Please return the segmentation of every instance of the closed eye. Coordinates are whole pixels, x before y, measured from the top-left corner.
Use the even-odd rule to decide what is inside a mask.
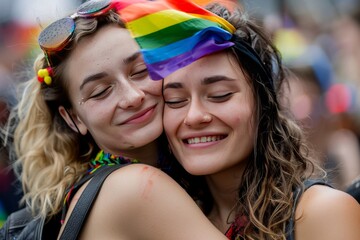
[[[186,105],[188,101],[187,99],[173,99],[171,100],[166,100],[164,101],[167,106],[171,108],[180,108]]]
[[[112,85],[109,86],[101,90],[97,91],[96,91],[88,98],[91,99],[100,99],[105,97],[110,93],[114,86]]]
[[[130,78],[133,79],[141,79],[147,76],[148,76],[148,71],[146,66],[144,65],[140,65],[142,66],[137,66],[134,70],[130,75]]]
[[[228,93],[216,95],[212,95],[208,97],[210,99],[214,101],[220,102],[228,100],[234,93],[232,92],[228,92]]]

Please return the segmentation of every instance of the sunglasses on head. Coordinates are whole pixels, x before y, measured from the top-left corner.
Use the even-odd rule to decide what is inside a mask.
[[[51,52],[61,51],[69,42],[73,35],[75,30],[75,19],[79,17],[85,18],[89,18],[98,16],[106,13],[113,8],[113,0],[91,0],[80,5],[75,13],[68,17],[63,18],[56,21],[51,24],[42,31],[39,36],[38,41],[39,45],[46,55]]]

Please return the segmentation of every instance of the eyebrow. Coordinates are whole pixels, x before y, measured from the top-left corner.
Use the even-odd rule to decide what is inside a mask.
[[[108,75],[107,74],[106,72],[100,72],[89,76],[88,76],[85,78],[80,86],[80,90],[82,90],[87,83],[98,80]],[[135,52],[135,53],[124,59],[123,58],[123,63],[127,65],[135,61],[141,54],[140,52]]]
[[[179,82],[175,82],[173,83],[169,83],[164,85],[163,90],[168,89],[170,88],[175,89],[183,88],[183,84]]]
[[[85,78],[80,86],[80,91],[82,90],[87,83],[98,80],[108,75],[104,72],[99,72],[101,73],[97,73],[89,76]]]
[[[140,52],[135,52],[135,53],[128,57],[123,60],[124,64],[129,64],[135,61],[141,54]]]
[[[217,75],[213,76],[204,78],[201,82],[201,85],[209,85],[217,82],[224,81],[235,81],[235,79],[234,78],[230,78],[223,75]],[[169,83],[165,85],[164,86],[163,90],[170,88],[175,89],[183,88],[183,84],[180,82],[172,82],[174,83]]]
[[[209,77],[203,79],[201,82],[202,85],[209,85],[217,82],[224,81],[235,81],[235,79],[234,78],[230,78],[226,76],[222,75],[217,75]]]

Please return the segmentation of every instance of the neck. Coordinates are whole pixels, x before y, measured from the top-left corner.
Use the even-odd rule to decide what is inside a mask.
[[[208,217],[218,229],[224,232],[227,230],[231,223],[235,218],[236,213],[233,210],[237,203],[238,199],[238,190],[241,184],[241,179],[244,169],[245,164],[242,163],[238,165],[221,172],[207,176],[206,175],[206,180],[214,200],[214,205],[212,210]]]
[[[126,150],[122,151],[118,154],[114,154],[116,155],[126,157],[131,159],[135,159],[141,163],[148,164],[153,166],[157,166],[158,158],[159,157],[158,150],[158,146],[157,141],[153,141],[153,142],[141,147]]]

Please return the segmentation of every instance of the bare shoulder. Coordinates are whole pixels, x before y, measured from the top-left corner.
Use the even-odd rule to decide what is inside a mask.
[[[127,211],[132,211],[132,207],[138,210],[141,205],[151,199],[166,196],[166,190],[173,194],[177,194],[182,195],[184,191],[172,178],[160,170],[152,166],[143,164],[133,164],[114,171],[105,181],[100,193],[100,201],[105,200],[108,204],[109,198],[114,199],[117,203],[117,208],[122,206],[119,202],[133,203],[131,205],[127,204],[124,206]],[[107,205],[106,207],[112,208],[113,207]],[[122,210],[123,214],[127,212]]]
[[[171,178],[166,174],[159,169],[149,165],[143,164],[132,164],[125,167],[120,168],[112,173],[107,179],[104,185],[104,188],[108,186],[113,187],[113,184],[118,184],[133,185],[138,186],[137,184],[140,182],[148,182],[151,180],[164,180],[167,182],[175,183],[172,178]]]
[[[140,164],[133,164],[114,171],[106,180],[92,209],[83,232],[82,239],[183,239],[226,239],[208,220],[187,193],[170,177],[159,169],[148,165]]]
[[[305,191],[299,201],[295,216],[296,220],[295,225],[296,240],[307,239],[326,239],[330,240],[334,239],[360,239],[360,206],[353,197],[346,193],[326,186],[316,185]]]
[[[106,180],[103,186],[102,190],[104,193],[110,192],[113,197],[117,196],[118,200],[123,200],[142,201],[147,198],[151,197],[155,194],[165,195],[166,194],[162,190],[170,188],[172,193],[185,191],[169,176],[163,172],[159,169],[149,165],[141,164],[133,164],[128,166],[121,168],[113,172]]]
[[[95,239],[101,235],[106,238],[106,234],[103,232],[108,232],[111,239],[114,235],[110,231],[106,231],[108,227],[113,227],[112,224],[105,224],[99,229],[95,226],[102,222],[107,223],[111,220],[112,222],[117,223],[121,226],[126,226],[126,223],[120,223],[129,218],[137,207],[138,195],[146,195],[145,189],[149,188],[149,184],[154,181],[166,184],[167,181],[172,182],[170,178],[158,169],[148,165],[140,164],[132,164],[118,169],[113,172],[106,178],[90,211],[87,222],[83,227],[82,239]],[[88,185],[91,184],[91,179],[81,186],[72,199],[65,219],[65,225],[68,219],[79,199]],[[91,229],[98,229],[96,233]],[[59,231],[62,232],[63,228]]]

